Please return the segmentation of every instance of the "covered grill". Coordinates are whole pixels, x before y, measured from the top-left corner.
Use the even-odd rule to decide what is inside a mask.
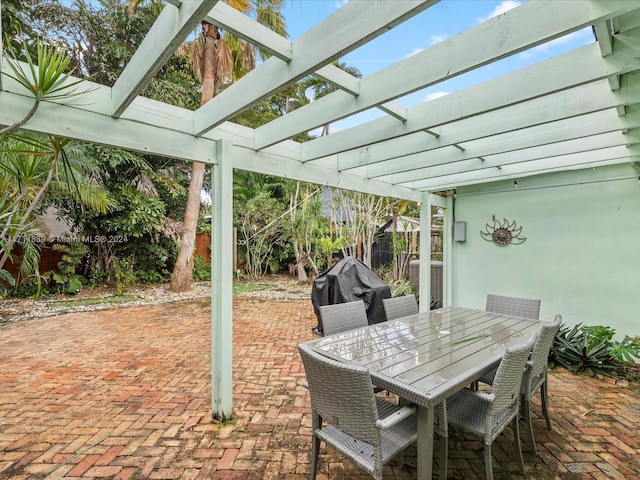
[[[315,313],[318,319],[318,326],[313,329],[316,333],[321,333],[322,329],[319,311],[319,306],[363,300],[365,305],[369,324],[375,324],[386,320],[383,304],[383,299],[391,297],[390,287],[362,262],[353,257],[346,257],[331,268],[320,275],[314,281],[312,287],[311,298]]]

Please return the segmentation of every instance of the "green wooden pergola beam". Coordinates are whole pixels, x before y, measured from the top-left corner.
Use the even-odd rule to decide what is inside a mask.
[[[543,174],[574,169],[581,169],[628,163],[636,161],[640,158],[640,146],[635,145],[631,147],[622,146],[593,150],[588,152],[574,153],[559,157],[551,157],[538,160],[531,160],[526,163],[512,164],[481,170],[477,170],[460,174],[449,175],[444,178],[431,178],[410,183],[411,188],[433,191],[444,190],[479,183],[484,183]]]
[[[359,95],[355,100],[343,91],[335,92],[321,99],[267,124],[256,130],[256,148],[260,149],[295,135],[332,122],[445,80],[583,28],[595,21],[600,21],[633,9],[633,5],[625,0],[614,0],[607,2],[530,2],[504,14],[508,19],[508,23],[502,16],[496,17],[458,35],[362,79]]]
[[[271,58],[226,89],[196,111],[195,124],[195,135],[201,135],[278,90],[315,71],[366,42],[380,35],[396,25],[434,4],[437,0],[407,0],[400,2],[386,2],[376,1],[374,6],[371,2],[349,2],[330,17],[307,32],[294,42],[292,47],[293,53],[291,60],[285,65],[279,58]],[[353,22],[353,18],[367,18],[366,22]]]
[[[422,167],[418,167],[410,172],[397,173],[389,176],[389,180],[395,184],[408,185],[415,181],[453,174],[459,174],[492,167],[496,167],[548,157],[555,157],[572,153],[576,153],[622,145],[628,145],[630,139],[619,130],[603,133],[596,133],[577,137],[571,140],[564,140],[560,142],[520,148],[490,155],[471,157],[465,160],[454,162],[442,162],[434,161],[432,165],[425,162]],[[636,124],[640,127],[640,118],[636,118]]]
[[[145,86],[149,83],[155,74],[175,52],[193,30],[200,22],[203,17],[219,0],[205,0],[200,2],[191,1],[183,2],[179,9],[171,5],[166,5],[156,20],[152,29],[142,42],[112,88],[112,114],[115,118],[121,115]]]
[[[330,155],[433,128],[468,117],[500,109],[606,78],[613,74],[623,74],[639,68],[640,60],[636,55],[637,49],[626,43],[621,42],[615,52],[604,59],[600,55],[598,45],[592,44],[460,91],[418,105],[408,109],[408,120],[402,123],[390,118],[382,118],[302,144],[303,161]],[[635,39],[640,32],[631,31],[620,35]],[[316,104],[328,97],[322,97]]]

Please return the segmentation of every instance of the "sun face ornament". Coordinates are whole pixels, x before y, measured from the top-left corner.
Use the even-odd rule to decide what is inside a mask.
[[[515,220],[512,222],[503,217],[503,222],[499,222],[494,215],[491,225],[487,223],[484,231],[479,232],[484,240],[492,242],[498,246],[503,247],[511,244],[516,245],[522,244],[526,241],[526,237],[521,236],[522,227],[517,227]]]

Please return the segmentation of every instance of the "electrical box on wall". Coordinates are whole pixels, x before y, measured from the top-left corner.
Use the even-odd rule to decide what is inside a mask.
[[[467,221],[455,221],[453,225],[453,240],[459,242],[466,242],[466,233]]]

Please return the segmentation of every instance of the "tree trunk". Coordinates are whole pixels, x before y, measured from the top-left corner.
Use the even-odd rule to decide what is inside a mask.
[[[201,202],[201,194],[204,178],[205,164],[197,162],[193,162],[183,225],[178,254],[171,278],[171,290],[175,292],[190,291],[194,262],[193,255],[195,246],[196,232]],[[202,90],[201,105],[205,104],[212,98],[214,93],[216,44],[218,40],[218,28],[206,22],[202,22],[203,33],[204,37]]]
[[[205,164],[193,161],[183,227],[178,254],[171,278],[171,290],[175,292],[183,292],[191,289],[191,284],[194,261],[193,254],[195,246],[197,224],[199,216],[201,201],[200,196],[204,178]]]
[[[308,283],[308,277],[306,271],[304,267],[303,258],[300,247],[299,246],[297,240],[293,241],[294,254],[296,261],[296,265],[298,281],[300,283]]]

